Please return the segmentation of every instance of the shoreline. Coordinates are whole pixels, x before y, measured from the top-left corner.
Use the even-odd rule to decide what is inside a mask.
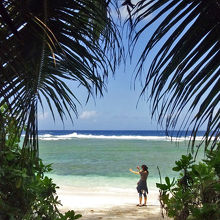
[[[96,219],[109,220],[113,219],[116,220],[122,220],[133,219],[142,220],[146,219],[151,220],[162,220],[161,212],[158,197],[158,192],[153,191],[148,194],[148,199],[146,207],[137,207],[136,205],[138,201],[138,195],[135,190],[132,192],[127,192],[120,191],[116,192],[112,191],[97,191],[92,189],[88,189],[68,186],[60,186],[60,189],[57,190],[58,197],[63,205],[59,207],[61,212],[65,212],[69,210],[74,210],[78,214],[82,214],[82,220],[98,220]],[[163,219],[169,219],[168,217]]]

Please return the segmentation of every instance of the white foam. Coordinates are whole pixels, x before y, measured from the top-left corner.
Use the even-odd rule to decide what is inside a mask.
[[[49,134],[39,135],[39,139],[42,140],[65,140],[72,139],[77,137],[77,133],[74,132],[74,133],[66,135],[53,135]]]
[[[53,135],[49,134],[39,135],[39,139],[42,140],[48,140],[46,141],[55,140],[61,140],[80,139],[106,139],[125,140],[141,140],[160,141],[172,141],[170,140],[176,141],[180,141],[178,142],[189,140],[190,138],[190,136],[186,137],[171,137],[173,138],[166,136],[144,136],[126,135],[113,135],[109,136],[105,135],[101,135],[83,134],[78,134],[75,132],[70,134],[64,135]],[[200,141],[204,138],[201,136],[199,136],[195,139]]]
[[[45,138],[49,138],[54,136],[50,134],[43,134],[45,135],[41,135],[41,137]]]

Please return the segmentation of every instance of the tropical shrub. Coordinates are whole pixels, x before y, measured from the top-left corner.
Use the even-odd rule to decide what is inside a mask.
[[[169,177],[165,177],[165,184],[161,183],[157,183],[157,186],[160,190],[160,201],[168,216],[170,217],[174,217],[175,220],[201,220],[220,219],[220,150],[220,143],[214,151],[206,151],[207,159],[202,162],[195,163],[191,154],[186,155],[182,155],[182,157],[179,161],[175,161],[176,165],[173,170],[180,173],[179,178],[175,179],[175,178],[171,181]]]
[[[20,130],[15,119],[10,117],[6,112],[7,105],[0,108],[2,114],[4,111],[4,117],[2,117],[1,132],[0,170],[0,219],[13,219],[32,220],[37,219],[54,220],[77,219],[81,217],[81,215],[75,215],[75,211],[70,211],[64,214],[60,213],[57,207],[61,204],[56,193],[57,185],[53,183],[52,179],[45,176],[45,172],[51,172],[51,165],[44,165],[41,159],[35,156],[35,154],[26,148],[22,148],[19,146],[20,140]]]

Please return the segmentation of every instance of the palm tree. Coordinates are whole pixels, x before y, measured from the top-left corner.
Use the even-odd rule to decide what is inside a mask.
[[[192,146],[194,145],[195,138],[201,126],[206,125],[206,130],[204,138],[207,147],[210,142],[212,137],[215,137],[214,145],[219,138],[220,116],[219,102],[220,98],[220,21],[220,4],[219,0],[162,0],[139,0],[133,10],[129,1],[124,1],[124,5],[128,6],[130,13],[131,28],[130,39],[132,49],[134,49],[138,42],[149,36],[148,27],[154,28],[154,31],[144,46],[137,65],[137,76],[143,73],[143,69],[148,61],[148,57],[152,55],[153,59],[145,77],[145,81],[142,92],[143,95],[150,85],[150,92],[149,97],[152,101],[152,117],[157,115],[159,123],[166,123],[166,130],[175,129],[179,118],[186,112],[180,129],[191,130]]]
[[[0,48],[1,52],[0,59],[0,106],[5,102],[12,116],[17,118],[20,128],[26,126],[25,133],[24,146],[30,149],[34,152],[38,152],[37,129],[37,108],[38,104],[43,105],[42,98],[45,98],[54,118],[54,109],[58,112],[61,119],[68,116],[72,119],[71,111],[77,114],[76,104],[79,100],[66,84],[66,79],[86,88],[88,92],[88,97],[92,95],[102,94],[105,87],[104,81],[110,72],[114,72],[116,66],[120,61],[123,51],[121,44],[120,34],[117,27],[113,22],[110,11],[114,4],[110,1],[96,0],[66,0],[62,1],[56,0],[23,0],[19,1],[11,0],[4,0],[0,2]],[[0,122],[2,117],[0,114]]]

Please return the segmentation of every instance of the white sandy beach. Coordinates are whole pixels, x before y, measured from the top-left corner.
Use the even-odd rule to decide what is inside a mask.
[[[127,192],[116,189],[111,189],[103,191],[98,190],[94,189],[94,191],[90,190],[81,189],[68,186],[60,186],[60,188],[57,192],[60,200],[63,205],[60,209],[62,211],[67,211],[73,209],[77,214],[79,213],[83,215],[82,220],[95,220],[99,219],[106,220],[124,220],[133,219],[142,220],[146,219],[153,220],[158,220],[163,219],[161,216],[159,203],[158,198],[158,192],[156,191],[150,192],[148,195],[148,203],[147,207],[137,207],[138,195],[135,191],[129,191]]]

